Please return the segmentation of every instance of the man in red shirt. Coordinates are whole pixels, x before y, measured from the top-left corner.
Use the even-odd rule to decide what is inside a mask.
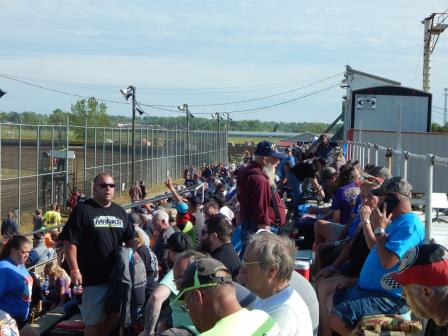
[[[255,233],[260,229],[270,230],[272,226],[276,226],[283,225],[285,221],[285,208],[281,199],[276,190],[275,181],[275,171],[280,159],[284,159],[284,154],[276,151],[274,145],[266,141],[262,141],[256,146],[254,162],[245,167],[238,173],[237,188],[237,195],[240,206],[240,210],[241,238],[243,246],[243,252],[249,235]]]

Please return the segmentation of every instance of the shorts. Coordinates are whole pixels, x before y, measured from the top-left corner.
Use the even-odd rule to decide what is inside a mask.
[[[329,238],[328,240],[329,242],[333,242],[338,241],[340,234],[344,228],[345,226],[345,225],[338,223],[329,222],[325,225],[328,225],[331,229],[331,235],[327,238]]]
[[[402,315],[409,312],[409,309],[404,298],[393,296],[381,291],[365,290],[356,286],[350,288],[338,289],[334,292],[332,314],[336,315],[341,320],[350,327],[354,328],[360,319],[365,316],[383,314],[393,314]]]
[[[100,285],[88,286],[83,288],[82,303],[79,307],[82,317],[83,321],[86,326],[92,326],[97,325],[102,323],[106,316],[105,307],[106,299],[106,295],[109,288],[109,284],[102,284]]]

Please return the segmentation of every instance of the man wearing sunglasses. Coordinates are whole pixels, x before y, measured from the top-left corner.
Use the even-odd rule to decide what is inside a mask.
[[[184,300],[184,305],[197,329],[203,336],[220,335],[234,335],[247,336],[251,335],[268,336],[280,335],[280,329],[276,322],[266,313],[260,310],[254,310],[250,311],[240,305],[237,299],[235,285],[233,284],[231,274],[223,264],[215,259],[206,257],[195,261],[189,264],[182,277],[180,288],[180,293],[175,300]]]
[[[114,251],[126,241],[130,247],[134,245],[133,239],[135,235],[134,226],[128,222],[127,216],[122,207],[112,202],[114,196],[115,184],[112,176],[106,173],[101,173],[93,179],[92,198],[74,208],[60,236],[64,244],[64,251],[70,270],[71,278],[73,285],[83,285],[82,303],[79,307],[85,324],[85,335],[89,336],[96,335],[105,335],[116,327],[119,321],[118,315],[112,314],[105,315],[105,301],[110,282],[110,277],[114,264]]]

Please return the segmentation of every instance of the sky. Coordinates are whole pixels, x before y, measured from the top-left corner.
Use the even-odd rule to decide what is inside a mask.
[[[92,0],[0,0],[0,89],[8,93],[0,99],[0,111],[32,111],[46,115],[58,107],[66,111],[82,96],[106,100],[110,115],[131,115],[131,106],[127,104],[118,89],[135,85],[137,101],[148,115],[179,116],[178,105],[189,104],[191,114],[210,118],[214,112],[230,112],[233,120],[249,119],[294,122],[331,122],[341,113],[341,101],[346,92],[339,86],[346,64],[358,70],[398,81],[409,87],[422,89],[423,31],[422,19],[435,12],[439,13],[448,10],[447,0],[400,0],[396,1],[322,0],[314,1],[292,0],[224,0],[136,0],[130,1]],[[432,55],[431,90],[433,98],[433,121],[441,122],[444,103],[444,88],[448,86],[448,30],[442,34]],[[60,92],[46,90],[35,85]]]

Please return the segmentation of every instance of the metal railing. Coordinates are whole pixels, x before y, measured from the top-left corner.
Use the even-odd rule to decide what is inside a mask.
[[[30,221],[32,209],[48,209],[52,203],[57,203],[64,208],[74,187],[88,196],[90,195],[90,182],[99,172],[110,172],[115,179],[118,196],[127,192],[132,183],[131,179],[131,152],[134,145],[136,150],[135,171],[135,180],[144,181],[148,188],[163,183],[168,174],[175,179],[182,177],[184,168],[188,163],[186,131],[182,129],[173,130],[138,127],[135,132],[135,144],[131,143],[131,128],[86,127],[70,125],[67,120],[66,124],[50,125],[0,124],[0,214],[3,218],[9,209],[15,210],[17,223],[20,227],[21,218],[25,216]],[[214,131],[190,131],[191,164],[196,167],[214,162],[225,162],[227,157],[227,135],[225,131],[220,132],[222,149],[218,147],[218,133]]]
[[[410,159],[417,160],[425,163],[424,170],[420,173],[426,176],[425,209],[425,240],[428,241],[431,239],[432,213],[433,208],[432,204],[434,168],[438,166],[448,168],[448,158],[441,158],[429,153],[425,155],[412,153],[402,150],[397,150],[392,148],[388,148],[374,144],[345,141],[340,144],[346,144],[347,159],[359,161],[363,169],[367,163],[386,166],[393,173],[393,162],[395,162],[396,167],[396,175],[401,175],[404,179],[408,179],[408,163]]]

